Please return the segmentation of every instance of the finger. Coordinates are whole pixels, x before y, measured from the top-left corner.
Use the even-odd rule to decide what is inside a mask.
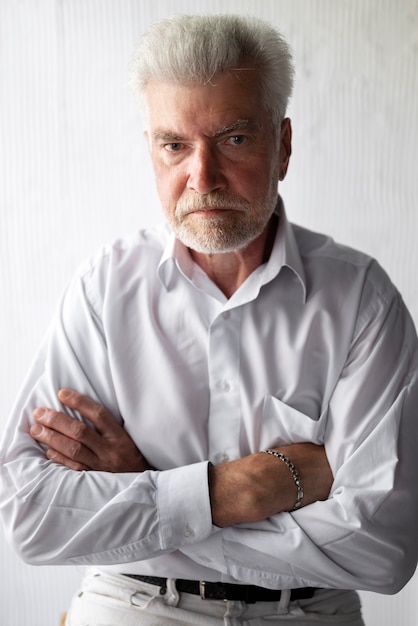
[[[72,390],[62,390],[59,395],[68,407],[79,411],[90,422],[95,422],[100,426],[93,428],[85,423],[69,416],[64,413],[45,408],[37,408],[33,414],[37,424],[44,427],[44,431],[40,432],[31,430],[33,438],[64,457],[60,462],[67,466],[72,467],[66,459],[77,464],[76,468],[80,469],[79,463],[92,470],[115,472],[142,472],[149,468],[149,463],[130,436],[108,411],[87,397]]]
[[[113,416],[107,409],[87,396],[71,389],[63,388],[58,393],[58,398],[64,405],[79,412],[84,417],[90,420],[101,434],[112,434],[119,425],[118,425]]]
[[[70,439],[80,442],[85,446],[93,450],[97,444],[96,440],[100,437],[93,429],[83,422],[61,412],[43,407],[39,407],[33,412],[33,416],[37,423],[41,424],[51,430],[61,434]]]
[[[75,461],[69,458],[55,450],[48,448],[45,454],[48,459],[56,463],[66,467],[69,469],[77,471],[87,471],[93,469],[81,463]]]
[[[90,448],[86,446],[82,440],[78,440],[64,434],[46,426],[40,422],[36,422],[30,429],[30,435],[37,441],[43,444],[52,450],[75,463],[92,469],[97,463],[97,459],[96,455]],[[82,429],[87,429],[93,432],[88,426],[76,420],[72,420]]]

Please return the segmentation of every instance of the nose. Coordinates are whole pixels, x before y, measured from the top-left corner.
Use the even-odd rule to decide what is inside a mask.
[[[225,188],[226,180],[219,162],[219,158],[212,147],[208,146],[202,146],[195,149],[191,158],[187,186],[187,188],[200,194],[207,194],[213,191]]]

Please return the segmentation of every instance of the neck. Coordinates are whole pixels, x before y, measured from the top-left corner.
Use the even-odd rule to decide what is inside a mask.
[[[265,230],[253,241],[244,248],[234,251],[226,253],[208,254],[200,253],[190,249],[190,253],[195,262],[203,269],[208,276],[229,299],[254,270],[268,260],[272,249],[278,223],[278,217],[274,214],[271,218]]]

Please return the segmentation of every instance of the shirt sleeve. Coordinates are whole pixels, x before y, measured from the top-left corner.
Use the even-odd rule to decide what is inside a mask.
[[[57,399],[57,391],[62,387],[72,387],[89,396],[108,408],[118,421],[122,420],[111,382],[112,377],[102,325],[91,296],[87,297],[85,282],[77,277],[67,291],[57,315],[31,369],[3,436],[0,454],[0,510],[7,536],[17,552],[26,561],[33,564],[107,564],[137,561],[168,552],[206,538],[213,531],[208,491],[207,462],[201,462],[181,468],[139,473],[74,472],[45,459],[43,448],[29,436],[33,410],[40,405],[63,410]],[[193,498],[181,496],[193,493]]]
[[[293,513],[283,513],[262,522],[223,529],[222,533],[206,541],[212,553],[223,555],[219,563],[206,564],[248,583],[278,588],[305,586],[366,590],[389,594],[398,592],[413,575],[417,563],[418,541],[418,462],[418,362],[416,333],[409,315],[400,297],[392,287],[385,294],[377,296],[370,283],[365,286],[356,327],[347,359],[329,402],[324,442],[335,480],[328,500],[310,505]],[[191,547],[184,550],[190,557],[199,560],[198,551]]]

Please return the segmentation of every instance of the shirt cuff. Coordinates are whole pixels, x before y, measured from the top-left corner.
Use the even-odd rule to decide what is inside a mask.
[[[172,550],[197,543],[207,538],[212,533],[212,518],[209,494],[208,473],[208,462],[204,462],[159,472],[157,480],[157,504],[159,516],[161,546],[163,550]]]

